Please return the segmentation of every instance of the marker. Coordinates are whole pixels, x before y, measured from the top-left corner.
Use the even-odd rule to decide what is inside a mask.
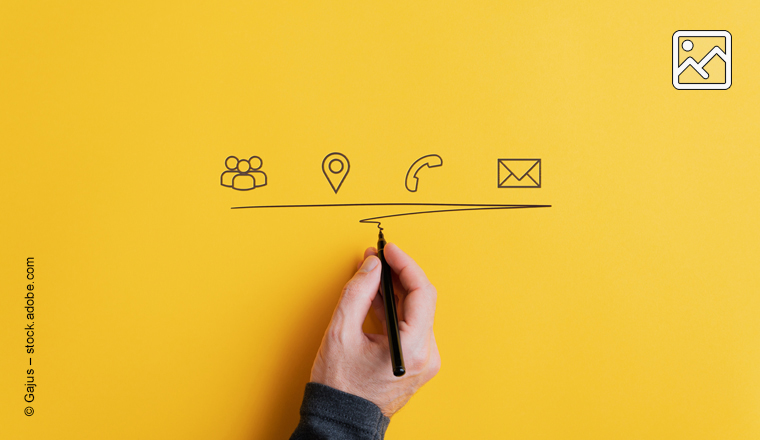
[[[392,365],[394,376],[403,376],[405,372],[403,357],[401,348],[397,314],[392,279],[392,271],[384,256],[384,248],[386,244],[382,231],[380,229],[378,243],[378,256],[381,262],[382,269],[381,274],[380,293],[383,299]]]

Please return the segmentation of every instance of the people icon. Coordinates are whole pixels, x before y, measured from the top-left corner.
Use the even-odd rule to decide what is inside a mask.
[[[257,156],[253,156],[248,159],[239,159],[234,156],[229,156],[225,161],[225,165],[227,169],[221,176],[221,185],[232,188],[236,190],[245,191],[264,186],[267,184],[267,176],[263,171],[259,171],[263,164],[262,159]]]

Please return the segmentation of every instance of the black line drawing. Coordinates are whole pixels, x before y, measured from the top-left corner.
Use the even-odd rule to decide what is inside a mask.
[[[239,159],[234,156],[228,156],[225,161],[226,171],[221,174],[221,185],[241,191],[246,191],[267,185],[267,174],[259,170],[263,165],[262,159],[257,156],[252,156],[248,159]]]
[[[330,207],[382,206],[424,206],[449,207],[452,209],[446,209],[408,212],[378,216],[361,219],[358,222],[368,224],[377,224],[378,229],[382,230],[380,219],[423,214],[448,212],[486,210],[515,209],[542,208],[548,208],[553,205],[542,205],[488,204],[463,204],[441,203],[357,203],[353,204],[313,204],[291,205],[264,205],[242,206],[233,207],[230,209],[253,209],[276,208],[307,208]]]
[[[541,159],[497,159],[497,188],[541,188]]]
[[[436,154],[431,154],[418,158],[410,167],[405,178],[405,186],[408,191],[412,192],[416,192],[418,188],[418,181],[417,174],[424,166],[431,168],[443,166],[442,158]]]
[[[344,181],[350,169],[350,164],[346,156],[338,152],[333,152],[324,157],[322,164],[322,170],[336,195]]]

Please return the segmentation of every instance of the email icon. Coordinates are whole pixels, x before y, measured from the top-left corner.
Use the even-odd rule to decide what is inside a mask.
[[[498,159],[497,184],[497,188],[541,188],[541,159]]]
[[[731,86],[731,34],[726,31],[678,31],[673,34],[672,41],[672,83],[675,88],[681,90],[725,90]]]

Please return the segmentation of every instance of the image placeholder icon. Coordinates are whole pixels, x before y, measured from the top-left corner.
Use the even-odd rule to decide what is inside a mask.
[[[690,31],[682,30],[674,33],[672,39],[672,82],[674,87],[679,90],[725,90],[731,86],[731,34],[726,31]]]

